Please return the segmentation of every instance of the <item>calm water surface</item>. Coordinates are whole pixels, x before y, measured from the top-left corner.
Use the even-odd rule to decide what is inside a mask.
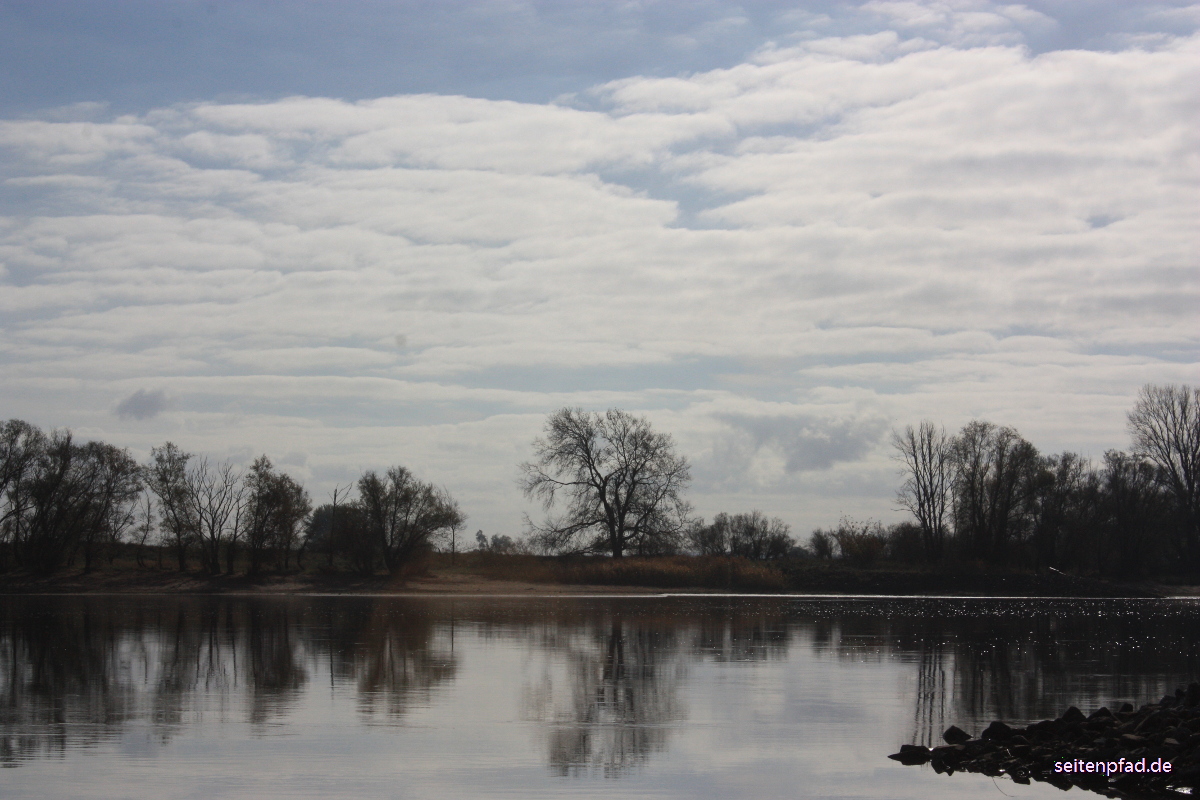
[[[1200,606],[1188,601],[840,600],[729,597],[475,598],[4,597],[0,600],[0,798],[480,798],[501,797],[826,798],[1059,797],[1059,790],[973,775],[938,776],[927,767],[903,767],[885,758],[905,742],[932,743],[951,722],[975,732],[994,718],[1032,722],[1075,704],[1086,710],[1123,701],[1145,702],[1200,676]]]

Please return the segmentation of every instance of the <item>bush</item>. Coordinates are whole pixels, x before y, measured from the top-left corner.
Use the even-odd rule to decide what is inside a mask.
[[[888,537],[880,523],[876,521],[857,522],[849,518],[843,518],[833,536],[837,543],[843,559],[858,567],[869,567],[885,554],[888,544]]]

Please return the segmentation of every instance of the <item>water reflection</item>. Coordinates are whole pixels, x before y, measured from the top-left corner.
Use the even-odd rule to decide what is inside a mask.
[[[1123,701],[1147,702],[1194,680],[1200,666],[1199,614],[1194,603],[1124,601],[909,601],[808,605],[795,610],[812,615],[813,648],[847,660],[899,657],[915,666],[913,730],[906,742],[941,745],[941,733],[951,724],[978,729],[996,719],[1026,723],[1058,715],[1071,704],[1090,710],[1102,705],[1119,706]]]
[[[308,646],[318,657],[327,660],[332,682],[350,682],[356,686],[360,714],[378,721],[397,721],[411,706],[426,704],[437,685],[453,681],[457,670],[457,661],[453,652],[453,616],[445,620],[430,607],[419,604],[356,602],[328,598],[313,604],[313,627],[318,634]]]
[[[562,775],[597,773],[614,778],[644,763],[652,754],[666,749],[671,724],[683,720],[685,713],[678,694],[685,670],[678,633],[673,627],[645,620],[628,620],[618,616],[606,622],[588,624],[585,630],[561,643],[559,650],[566,663],[567,703],[556,709],[553,683],[545,679],[539,692],[526,692],[526,717],[549,723],[548,760],[552,769]]]
[[[961,601],[823,602],[747,598],[418,600],[392,598],[6,597],[0,605],[0,764],[9,767],[109,742],[138,724],[161,747],[192,726],[246,724],[254,736],[270,736],[294,723],[318,688],[352,700],[358,723],[395,726],[459,690],[462,682],[489,680],[523,723],[533,726],[543,761],[554,775],[622,777],[640,770],[670,748],[689,720],[689,688],[698,671],[785,665],[782,674],[803,682],[819,668],[833,672],[894,667],[905,676],[912,709],[908,728],[890,732],[895,743],[935,743],[950,723],[976,731],[994,718],[1025,722],[1056,715],[1071,703],[1086,709],[1126,700],[1142,702],[1195,679],[1200,667],[1195,606],[1177,603]],[[522,654],[519,663],[492,669],[488,659],[506,647]],[[832,723],[809,709],[796,713],[794,725],[818,727]],[[466,677],[463,654],[475,653],[477,670]]]

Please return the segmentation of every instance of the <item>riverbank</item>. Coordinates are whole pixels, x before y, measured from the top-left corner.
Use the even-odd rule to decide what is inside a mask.
[[[680,592],[697,593],[733,592],[825,595],[1051,597],[1100,597],[1107,598],[1189,596],[1200,594],[1198,587],[1140,583],[1121,583],[1062,575],[958,570],[859,569],[834,563],[805,561],[765,564],[726,558],[554,559],[470,553],[453,558],[437,553],[403,577],[359,574],[315,568],[252,576],[241,574],[214,576],[150,566],[123,565],[92,571],[66,570],[49,577],[16,572],[0,573],[0,593],[345,594],[596,594]]]
[[[572,585],[496,579],[472,575],[431,573],[406,579],[397,579],[390,576],[325,575],[308,573],[298,573],[252,577],[242,575],[210,577],[196,574],[149,570],[136,573],[93,573],[89,575],[62,575],[46,578],[0,576],[0,593],[29,594],[234,594],[291,595],[334,594],[505,595],[621,593],[662,592],[662,588],[604,585]]]

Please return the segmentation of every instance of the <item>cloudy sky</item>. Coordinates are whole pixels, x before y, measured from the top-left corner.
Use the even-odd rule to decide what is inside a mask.
[[[928,417],[954,429],[974,417],[1014,426],[1046,453],[1072,449],[1094,457],[1128,443],[1123,418],[1141,384],[1200,380],[1197,212],[1200,207],[1200,4],[1122,0],[786,2],[405,2],[380,0],[0,2],[0,414],[128,446],[139,457],[161,441],[242,464],[263,451],[308,486],[317,502],[365,469],[402,463],[460,498],[472,529],[518,534],[527,504],[516,487],[517,470],[547,414],[566,405],[634,410],[673,435],[694,466],[693,500],[700,514],[761,508],[804,534],[843,515],[898,520],[887,432]]]

